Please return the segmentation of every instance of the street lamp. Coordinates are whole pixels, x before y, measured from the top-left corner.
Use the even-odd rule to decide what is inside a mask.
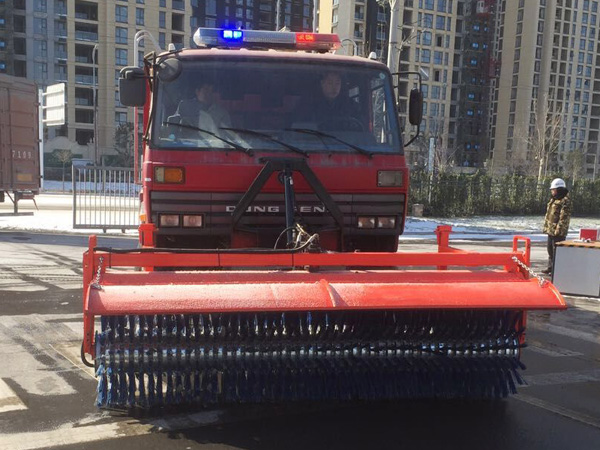
[[[345,38],[341,40],[342,47],[344,43],[345,42],[349,42],[352,44],[353,48],[353,56],[356,56],[358,53],[358,48],[357,44],[353,39]]]
[[[93,79],[92,86],[93,84],[93,99],[94,131],[94,163],[98,165],[98,135],[97,112],[97,93],[96,70],[96,56],[99,48],[98,44],[95,44],[92,51]]]
[[[399,29],[398,23],[399,15],[399,9],[400,5],[398,0],[378,0],[379,6],[383,6],[387,3],[390,7],[390,21],[388,45],[387,66],[392,72],[396,72],[398,70],[397,57],[397,52]]]

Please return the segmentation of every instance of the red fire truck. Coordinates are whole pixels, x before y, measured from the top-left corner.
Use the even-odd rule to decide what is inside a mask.
[[[142,242],[144,246],[167,248],[284,248],[293,244],[296,223],[310,233],[318,233],[322,248],[339,251],[396,251],[398,239],[403,230],[407,207],[408,176],[390,72],[384,64],[368,58],[337,55],[332,52],[340,45],[338,35],[262,31],[200,29],[193,35],[198,48],[148,54],[144,61],[144,68],[128,67],[123,69],[120,84],[121,103],[144,108],[143,136],[142,195]],[[335,101],[324,97],[337,92]]]

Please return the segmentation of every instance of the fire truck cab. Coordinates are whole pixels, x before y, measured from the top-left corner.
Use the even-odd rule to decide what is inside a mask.
[[[139,234],[144,246],[167,248],[288,248],[294,244],[291,224],[297,224],[311,234],[318,233],[321,248],[333,251],[397,251],[398,237],[404,229],[407,207],[408,175],[390,71],[384,64],[367,58],[333,54],[339,46],[338,36],[323,34],[199,28],[193,37],[198,48],[147,54],[142,68],[126,67],[121,71],[120,94],[123,105],[144,107],[141,212],[144,233]]]

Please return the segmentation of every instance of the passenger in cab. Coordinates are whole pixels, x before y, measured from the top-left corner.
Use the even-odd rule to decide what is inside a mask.
[[[222,107],[215,102],[215,83],[211,80],[205,80],[196,86],[193,98],[182,100],[179,104],[175,116],[179,116],[179,123],[185,125],[196,127],[218,134],[221,127],[231,127],[231,121],[229,113]]]

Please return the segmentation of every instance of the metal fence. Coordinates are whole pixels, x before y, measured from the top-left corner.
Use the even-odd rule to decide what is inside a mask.
[[[114,168],[90,166],[83,167],[73,167],[72,177],[73,207],[73,228],[84,229],[119,229],[124,230],[137,228],[139,223],[139,194],[141,186],[135,183],[134,170],[129,168]]]

